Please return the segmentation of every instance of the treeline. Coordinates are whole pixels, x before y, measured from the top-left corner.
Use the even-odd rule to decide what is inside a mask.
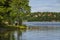
[[[27,21],[46,21],[44,22],[48,21],[50,22],[53,21],[57,21],[55,22],[60,21],[60,12],[35,12],[33,13],[32,13],[28,15],[27,16]]]

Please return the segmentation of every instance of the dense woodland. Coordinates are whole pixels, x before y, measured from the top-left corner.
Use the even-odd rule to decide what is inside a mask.
[[[26,21],[46,21],[44,22],[48,21],[51,22],[52,21],[59,22],[60,20],[60,12],[35,12],[33,13],[32,13],[28,15],[27,15],[26,19],[28,20]]]
[[[10,25],[11,25],[16,21],[20,22],[19,23],[20,26],[22,23],[23,18],[28,14],[30,13],[30,11],[29,0],[17,0],[19,1],[15,0],[0,0],[0,26],[3,22],[5,24],[6,23]]]

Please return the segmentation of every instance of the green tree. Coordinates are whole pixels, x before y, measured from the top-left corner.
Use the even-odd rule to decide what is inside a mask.
[[[3,21],[8,21],[9,24],[13,24],[14,21],[17,20],[19,21],[19,24],[22,24],[22,20],[25,16],[26,15],[29,13],[30,13],[30,11],[29,0],[0,0],[0,21],[1,19],[1,22],[3,17]]]

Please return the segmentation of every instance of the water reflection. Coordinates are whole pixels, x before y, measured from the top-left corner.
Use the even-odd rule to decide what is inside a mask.
[[[14,35],[14,32],[10,31],[3,31],[1,32],[0,30],[0,40],[15,40],[13,33]]]
[[[26,30],[21,30],[9,31],[4,31],[0,30],[0,40],[59,40],[60,38],[60,28],[47,28],[49,27],[45,28],[41,28],[43,27],[37,28],[38,27],[34,27],[30,28]]]
[[[16,30],[16,31],[3,31],[3,30],[0,30],[0,40],[21,40],[21,38],[20,38],[22,36],[22,32],[23,30]],[[24,30],[25,31],[25,30]]]
[[[21,40],[22,32],[23,31],[16,31],[14,32],[15,40]]]

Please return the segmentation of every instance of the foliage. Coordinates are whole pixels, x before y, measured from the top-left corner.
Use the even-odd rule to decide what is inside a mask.
[[[33,12],[35,13],[32,13],[28,16],[30,17],[26,19],[29,21],[60,21],[60,17],[59,19],[60,15],[60,12]]]
[[[24,18],[26,14],[30,13],[30,11],[29,0],[0,0],[0,19],[1,23],[3,20],[4,22],[7,21],[11,24],[12,23],[16,20],[19,20],[20,22],[20,18],[22,21],[23,16]]]

